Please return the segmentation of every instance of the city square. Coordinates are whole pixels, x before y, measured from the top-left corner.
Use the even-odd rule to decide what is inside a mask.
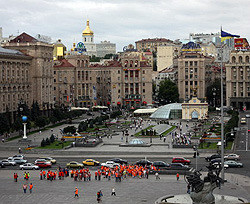
[[[197,204],[217,204],[250,203],[250,162],[249,158],[250,110],[250,46],[248,42],[250,35],[249,22],[250,14],[246,11],[250,4],[247,0],[221,2],[209,0],[199,1],[194,0],[184,1],[163,0],[131,1],[65,0],[45,1],[10,0],[12,1],[0,1],[0,104],[0,203],[94,203],[159,204],[174,203]]]

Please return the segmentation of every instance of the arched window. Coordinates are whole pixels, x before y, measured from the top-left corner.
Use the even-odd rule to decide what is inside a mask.
[[[77,67],[80,67],[80,60],[78,60],[77,63]]]
[[[242,63],[243,61],[243,60],[242,56],[239,56],[239,63]]]
[[[134,61],[130,60],[130,67],[133,67],[133,62]]]
[[[138,65],[138,61],[136,59],[135,63],[135,67],[139,66]]]
[[[247,63],[249,63],[249,56],[246,56],[245,61]]]
[[[81,67],[84,67],[84,60],[82,60],[81,65]]]
[[[232,58],[232,63],[235,63],[236,61],[236,59],[234,55]]]
[[[128,65],[128,61],[126,60],[124,64],[126,68]]]

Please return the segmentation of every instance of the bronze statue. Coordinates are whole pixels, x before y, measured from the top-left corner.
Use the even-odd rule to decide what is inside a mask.
[[[221,171],[221,166],[220,164],[216,165],[209,164],[209,166],[205,166],[208,168],[208,173],[206,177],[205,176],[203,181],[201,178],[201,174],[200,171],[196,171],[190,175],[185,177],[186,182],[191,186],[191,191],[190,196],[193,201],[193,204],[214,204],[215,202],[215,198],[212,192],[216,187],[220,187],[222,180],[219,176],[219,175]]]

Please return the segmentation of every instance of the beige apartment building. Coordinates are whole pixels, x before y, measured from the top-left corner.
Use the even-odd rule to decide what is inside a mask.
[[[32,56],[31,63],[29,74],[29,78],[31,85],[31,101],[37,101],[40,107],[40,109],[45,111],[51,109],[54,104],[53,97],[53,75],[52,71],[53,63],[53,45],[47,43],[41,42],[29,35],[25,33],[21,34],[14,39],[9,42],[4,44],[3,47],[10,49],[18,50],[28,56]]]
[[[174,42],[170,40],[165,38],[151,38],[153,39],[147,38],[149,39],[144,39],[134,42],[136,43],[136,47],[137,51],[141,52],[146,51],[148,51],[156,53],[157,51],[158,46],[166,45],[170,43],[172,43]]]
[[[178,62],[176,62],[178,69],[178,81],[179,97],[181,102],[186,101],[190,99],[194,96],[198,96],[196,97],[201,100],[205,100],[205,95],[207,86],[210,79],[209,73],[211,69],[211,65],[213,61],[213,57],[208,57],[198,52],[182,52],[180,56],[175,59]]]
[[[142,53],[138,52],[125,52],[121,54],[119,61],[111,61],[104,65],[98,65],[98,64],[90,66],[91,70],[95,70],[96,76],[96,82],[97,104],[104,105],[117,106],[121,106],[129,108],[137,108],[147,104],[152,104],[152,67],[148,64],[147,60],[143,60]]]
[[[17,109],[19,104],[26,103],[29,107],[32,103],[32,87],[30,74],[31,70],[32,62],[32,57],[25,55],[19,51],[15,50],[7,49],[0,47],[0,113],[3,113],[7,111],[7,108],[12,114],[12,118],[16,119],[15,118],[16,114],[18,110]]]
[[[85,55],[67,55],[65,59],[55,61],[53,69],[54,69],[54,98],[57,104],[61,105],[63,104],[66,106],[71,106],[88,107],[92,106],[96,104],[96,93],[95,89],[96,83],[96,75],[95,70],[92,70],[89,66],[89,56]]]
[[[230,55],[230,60],[228,64],[226,64],[226,98],[227,106],[231,106],[240,110],[241,110],[245,107],[248,111],[250,108],[250,59],[249,61],[250,55],[250,51],[232,51]]]
[[[180,54],[181,45],[180,44],[172,43],[167,43],[169,44],[165,45],[158,46],[157,51],[157,71],[159,71],[159,72],[166,68],[171,67],[169,66],[173,65],[174,58]]]

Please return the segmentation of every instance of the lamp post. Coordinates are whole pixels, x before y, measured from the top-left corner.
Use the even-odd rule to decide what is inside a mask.
[[[212,88],[213,94],[214,103],[214,107],[216,107],[215,100],[216,92],[216,88]]]

